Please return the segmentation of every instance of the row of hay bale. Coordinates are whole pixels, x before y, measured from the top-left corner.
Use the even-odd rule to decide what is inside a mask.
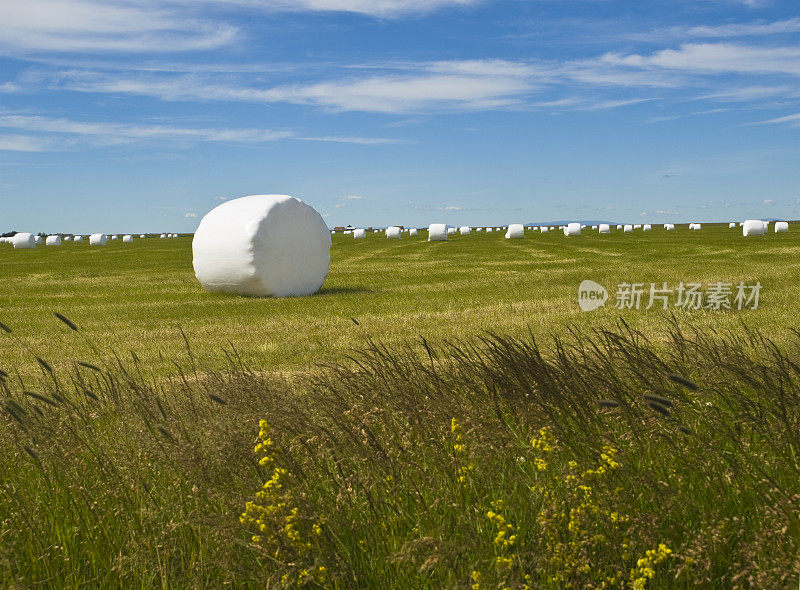
[[[83,235],[73,235],[55,234],[44,237],[26,232],[18,232],[12,236],[4,237],[0,237],[0,243],[4,243],[12,245],[16,249],[34,249],[37,245],[54,246],[60,246],[66,242],[82,243],[85,239]],[[94,246],[105,246],[109,240],[120,240],[120,236],[116,234],[108,235],[101,233],[98,233],[87,236],[89,245]],[[135,240],[133,234],[126,234],[121,236],[121,242],[126,243],[131,243]],[[160,234],[161,239],[180,237],[177,234]],[[146,234],[140,234],[138,238],[142,239],[146,238]]]

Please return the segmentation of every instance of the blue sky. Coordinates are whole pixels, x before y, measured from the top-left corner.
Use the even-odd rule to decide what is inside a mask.
[[[603,219],[649,223],[730,220],[757,217],[800,218],[800,5],[794,0],[27,0],[0,3],[0,229],[56,232],[193,231],[203,214],[225,199],[260,193],[292,194],[314,205],[331,225],[426,225],[432,222],[483,225],[556,219]]]

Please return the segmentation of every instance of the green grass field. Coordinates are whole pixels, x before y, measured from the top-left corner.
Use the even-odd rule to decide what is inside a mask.
[[[499,233],[454,237],[446,243],[428,243],[424,238],[334,237],[330,276],[319,294],[303,298],[257,299],[205,293],[192,276],[190,239],[148,239],[96,249],[79,243],[24,252],[0,248],[0,587],[383,588],[794,588],[800,573],[800,351],[796,320],[800,233],[744,240],[739,229],[705,225],[704,230],[564,237],[559,231],[510,242]],[[763,284],[758,310],[675,310],[625,310],[613,309],[617,283]],[[611,291],[607,308],[582,313],[576,292],[582,279],[594,279]]]
[[[696,327],[737,328],[741,319],[780,340],[798,304],[795,298],[800,292],[800,234],[789,233],[744,240],[739,229],[708,225],[697,233],[681,227],[671,233],[658,228],[649,233],[599,235],[591,230],[576,238],[566,238],[558,230],[542,235],[529,232],[524,240],[505,240],[500,232],[451,237],[447,243],[428,243],[423,235],[397,241],[371,234],[364,241],[337,234],[333,240],[330,273],[320,293],[308,298],[258,299],[206,293],[193,276],[190,238],[137,240],[132,244],[110,241],[105,248],[92,248],[85,242],[22,252],[0,247],[0,319],[43,358],[56,363],[85,353],[53,319],[52,312],[61,312],[83,328],[96,342],[123,352],[134,350],[149,370],[165,372],[172,366],[158,358],[175,359],[185,351],[182,327],[197,357],[206,362],[221,356],[221,347],[234,346],[244,359],[266,370],[289,371],[339,359],[371,337],[389,345],[422,336],[432,340],[476,336],[488,330],[511,334],[562,332],[567,327],[609,326],[619,317],[651,336],[663,330],[662,318],[673,312]],[[669,283],[752,282],[763,284],[759,310],[738,312],[682,311],[671,306],[667,313],[658,309],[620,311],[613,308],[615,287],[621,282]],[[593,279],[608,288],[611,299],[605,308],[586,314],[578,307],[577,288],[582,279]],[[26,371],[34,359],[18,342],[0,339],[0,364]]]

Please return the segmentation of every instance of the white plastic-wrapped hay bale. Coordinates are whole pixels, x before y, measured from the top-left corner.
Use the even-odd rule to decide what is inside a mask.
[[[694,225],[694,229],[695,231],[699,231],[702,229],[702,225],[699,223],[695,223]]]
[[[116,235],[111,235],[110,238],[112,240],[118,240],[118,236]]]
[[[465,236],[470,235],[472,229],[468,226],[463,226],[459,228],[459,231],[460,235]]]
[[[428,241],[447,241],[448,232],[446,224],[434,223],[429,226],[428,231]]]
[[[55,235],[49,235],[51,236],[47,236],[45,243],[46,246],[60,246],[62,245],[62,241],[61,236]]]
[[[665,223],[667,224],[664,224],[664,229],[668,231],[673,231],[675,228],[674,224],[669,223]]]
[[[147,236],[144,234],[140,234],[139,237],[141,239],[143,239]]]
[[[355,229],[353,232],[353,238],[356,239],[365,239],[366,237],[366,229],[360,228],[359,229]]]
[[[768,231],[769,227],[769,222],[767,221],[762,221],[762,223],[764,227],[765,233]]]
[[[97,233],[95,234],[91,234],[89,238],[89,242],[90,246],[105,246],[108,238],[105,234],[101,233]]]
[[[548,226],[541,226],[540,229],[540,233],[547,233],[549,230]]]
[[[412,228],[410,229],[409,230],[409,236],[416,236],[418,235],[418,231],[416,228]]]
[[[167,235],[163,233],[159,235],[160,239],[166,239],[167,237]]]
[[[14,249],[34,249],[36,245],[36,236],[30,233],[22,232],[23,233],[18,233],[13,236],[13,243]]]
[[[43,237],[39,235],[35,235],[34,237],[34,241],[36,245],[40,245],[44,243]]]
[[[633,227],[634,230],[639,229],[642,227],[641,224],[634,224]]]
[[[615,226],[617,230],[621,230],[623,229],[623,225],[619,224]]]
[[[760,220],[755,220],[751,219],[749,220],[745,220],[744,224],[742,227],[744,237],[748,237],[763,236],[766,231],[763,222]]]
[[[736,228],[736,222],[730,222],[728,227],[731,228]]]
[[[629,233],[633,232],[633,226],[629,224],[625,224],[627,225],[624,225],[623,230],[624,233]]]
[[[485,233],[492,233],[494,231],[493,228],[489,227],[487,227],[485,231],[487,232]]]
[[[76,242],[82,242],[83,240],[83,236],[79,235],[75,236],[74,235],[73,241]]]
[[[132,243],[133,241],[133,236],[131,235],[124,235],[122,239],[122,242],[125,243]]]
[[[788,222],[782,221],[777,221],[776,223],[775,221],[774,232],[777,233],[787,233],[789,229]]]
[[[505,236],[506,239],[519,239],[524,238],[524,226],[521,224],[509,224]]]
[[[598,227],[598,232],[601,234],[609,234],[611,231],[609,224],[600,224]]]
[[[213,209],[202,218],[192,240],[193,262],[196,277],[206,290],[256,296],[269,296],[280,297],[311,294],[320,289],[329,272],[331,237],[323,218],[314,208],[298,199],[287,195],[253,195],[227,201]]]
[[[592,225],[591,228],[593,230],[598,230],[598,225]]]
[[[581,235],[582,228],[581,223],[571,222],[564,229],[564,235],[568,237],[573,236],[577,236]]]
[[[448,227],[447,229],[447,233],[448,235],[452,235],[456,233],[456,231],[457,231],[455,227]]]
[[[652,228],[651,224],[643,224],[642,228],[644,232],[645,231],[651,231],[652,229]]]
[[[68,242],[72,240],[72,237],[70,236],[64,236],[63,239],[64,242]]]
[[[386,229],[386,237],[390,239],[401,239],[402,235],[400,227],[395,226],[391,226]]]

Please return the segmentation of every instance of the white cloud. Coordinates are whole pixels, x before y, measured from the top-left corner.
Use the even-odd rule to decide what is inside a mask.
[[[342,200],[348,201],[353,200],[361,200],[365,197],[354,195],[348,195],[350,196],[346,196],[342,197]]]
[[[68,51],[81,52],[104,51],[150,52],[202,50],[213,49],[229,43],[235,38],[237,31],[235,27],[210,21],[193,19],[183,12],[115,0],[26,0],[22,2],[8,1],[0,2],[0,49],[15,51]]]
[[[478,4],[482,0],[217,0],[224,3],[273,11],[290,11],[294,12],[313,11],[324,11],[349,12],[378,17],[393,17],[408,13],[425,13],[447,7],[464,7]]]
[[[185,218],[197,218],[198,216],[198,214],[193,212],[186,212],[184,215]]]
[[[28,135],[4,134],[0,134],[0,151],[33,152],[38,152],[53,150],[54,145],[52,141],[47,139]]]
[[[763,201],[765,205],[770,206],[775,203],[773,199],[764,199],[764,201]]]
[[[798,114],[793,114],[754,123],[755,124],[781,124],[786,123],[793,127],[800,126],[800,113],[796,113]]]
[[[8,145],[30,146],[30,150],[21,149],[16,151],[41,151],[45,149],[62,149],[76,143],[75,138],[79,138],[86,143],[97,145],[114,145],[146,140],[227,142],[236,143],[259,143],[289,139],[309,141],[325,141],[371,145],[379,145],[396,141],[391,139],[347,137],[336,138],[332,137],[319,138],[307,137],[298,137],[294,132],[285,130],[270,130],[249,128],[195,128],[166,125],[143,125],[108,122],[86,122],[40,116],[8,114],[0,114],[0,128],[19,130],[29,133],[49,134],[49,139],[41,138],[37,141],[22,141],[19,137]],[[31,140],[33,136],[24,136]]]
[[[609,65],[648,69],[657,68],[697,73],[759,73],[800,75],[800,47],[795,46],[767,48],[723,43],[712,43],[693,44],[682,44],[679,49],[664,49],[647,55],[607,53],[600,60]]]

